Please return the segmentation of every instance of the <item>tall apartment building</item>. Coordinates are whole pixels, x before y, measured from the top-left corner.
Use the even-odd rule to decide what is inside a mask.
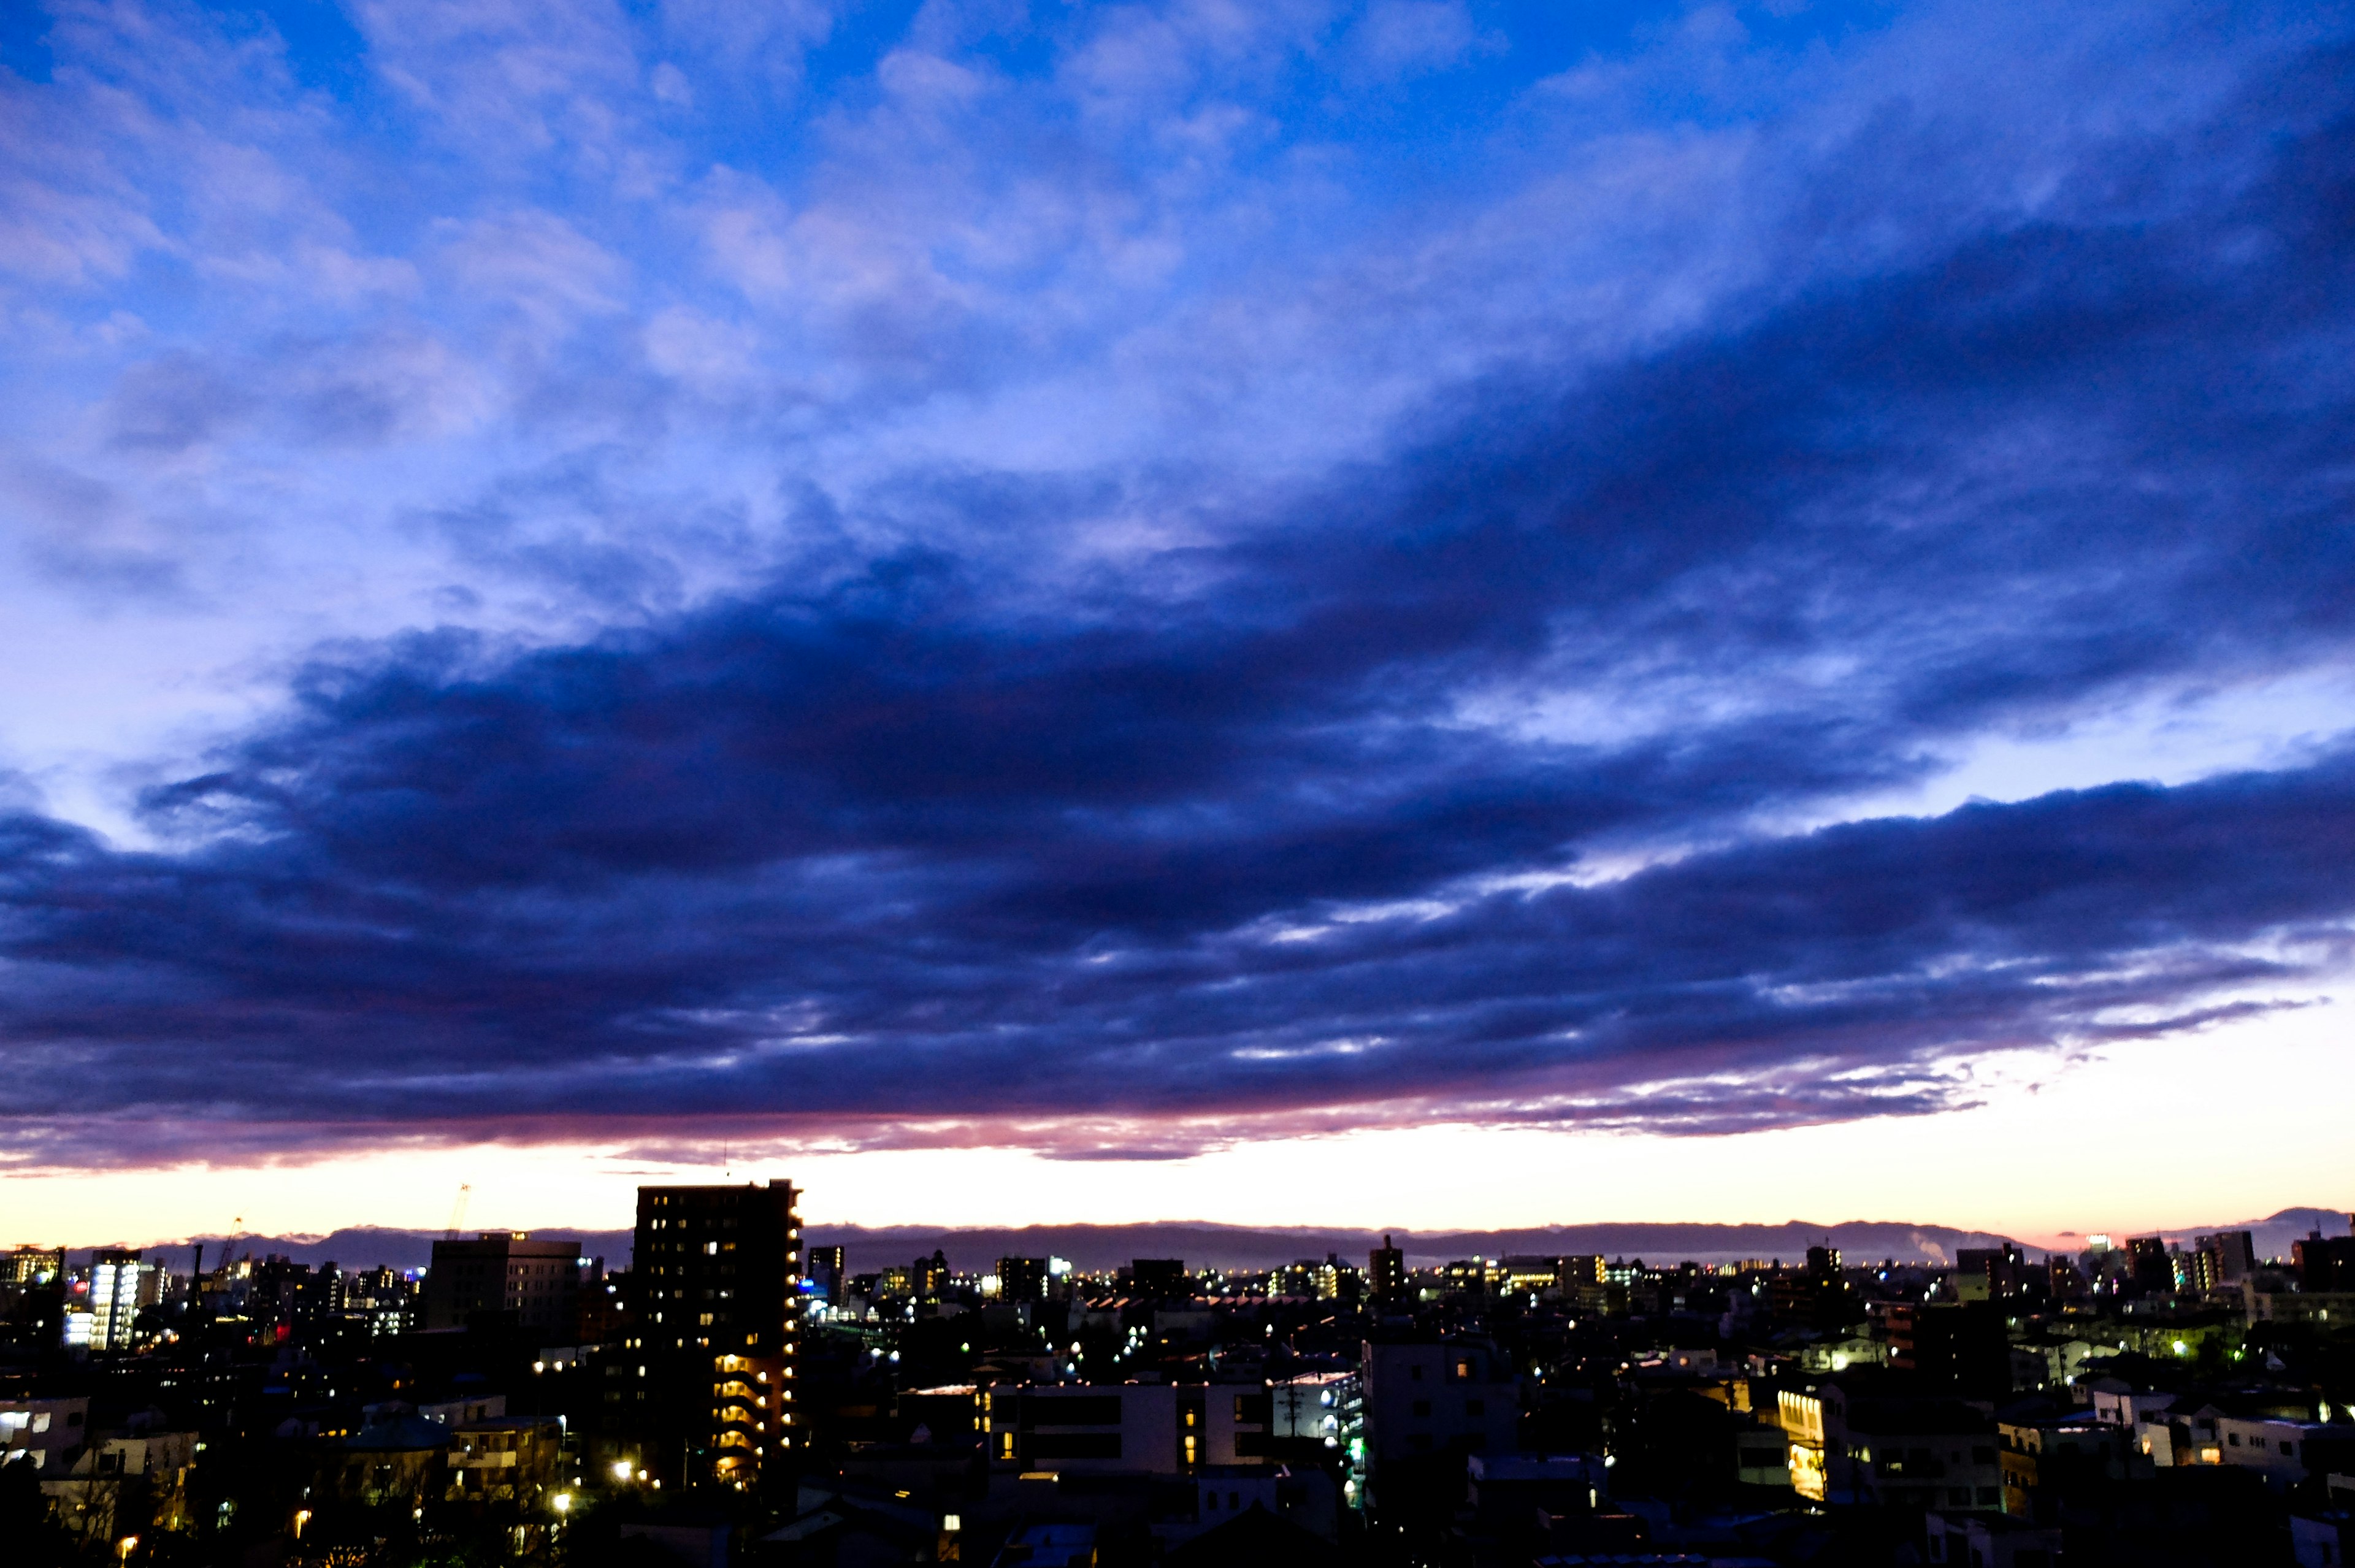
[[[1042,1300],[1048,1296],[1049,1275],[1048,1261],[1043,1258],[1008,1256],[998,1258],[996,1265],[1000,1298],[1007,1302]]]
[[[800,1436],[794,1403],[799,1347],[800,1232],[796,1190],[789,1181],[773,1180],[766,1185],[655,1187],[639,1189],[633,1272],[638,1295],[637,1387],[631,1401],[638,1467],[677,1486],[720,1485],[746,1490],[759,1484],[766,1460],[789,1455]]]
[[[20,1246],[0,1255],[0,1285],[27,1286],[55,1283],[64,1272],[65,1253],[63,1247],[53,1249]]]
[[[1389,1302],[1402,1299],[1406,1294],[1407,1277],[1403,1251],[1394,1246],[1391,1236],[1386,1233],[1381,1246],[1369,1253],[1369,1283],[1371,1296],[1378,1301]]]
[[[2190,1283],[2194,1288],[2203,1291],[2246,1279],[2255,1273],[2256,1264],[2253,1233],[2244,1230],[2198,1236],[2191,1254]]]
[[[94,1253],[88,1302],[91,1315],[89,1349],[105,1350],[130,1348],[139,1309],[160,1302],[165,1277],[160,1265],[144,1263],[139,1250],[108,1249]]]
[[[485,1232],[473,1240],[436,1240],[423,1289],[423,1320],[427,1329],[460,1328],[483,1315],[511,1315],[517,1328],[570,1339],[578,1319],[582,1269],[579,1241],[533,1240],[528,1232]]]

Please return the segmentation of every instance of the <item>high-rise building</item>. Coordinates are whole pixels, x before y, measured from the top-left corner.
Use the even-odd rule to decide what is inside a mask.
[[[1394,1246],[1391,1236],[1385,1233],[1381,1247],[1371,1250],[1369,1256],[1369,1282],[1372,1297],[1382,1302],[1401,1299],[1406,1293],[1406,1274],[1403,1251]]]
[[[2196,1284],[2204,1290],[2224,1284],[2237,1283],[2254,1274],[2256,1265],[2253,1234],[2245,1230],[2199,1236],[2195,1242]]]
[[[1354,1267],[1341,1262],[1336,1254],[1328,1253],[1327,1260],[1315,1267],[1315,1294],[1319,1299],[1356,1301],[1362,1296],[1363,1278]]]
[[[143,1263],[139,1250],[106,1249],[94,1254],[90,1288],[90,1349],[96,1350],[128,1349],[133,1340],[133,1330],[139,1310],[162,1300],[163,1273],[159,1265]]]
[[[0,1285],[28,1285],[53,1284],[59,1280],[64,1270],[65,1253],[63,1248],[48,1249],[21,1245],[0,1256]]]
[[[1001,1257],[996,1264],[1000,1299],[1007,1301],[1041,1300],[1047,1296],[1049,1277],[1048,1260],[1041,1258],[1018,1257]]]
[[[2163,1235],[2129,1237],[2126,1245],[2134,1283],[2147,1290],[2163,1292],[2174,1290],[2177,1283],[2175,1264]]]
[[[1996,1398],[2010,1390],[2009,1355],[2002,1308],[1987,1301],[1962,1304],[1894,1303],[1885,1313],[1891,1369],[1914,1376],[1928,1390],[1976,1398]]]
[[[846,1249],[840,1244],[810,1247],[807,1251],[807,1262],[805,1275],[831,1304],[839,1304],[843,1294],[846,1267]]]
[[[634,1425],[638,1467],[676,1485],[718,1484],[745,1490],[760,1483],[766,1460],[789,1455],[800,1437],[794,1403],[799,1345],[800,1233],[796,1189],[786,1180],[765,1185],[640,1188],[633,1270],[639,1299],[636,1347],[641,1352]]]
[[[485,1317],[508,1317],[519,1328],[570,1337],[578,1319],[581,1266],[579,1241],[534,1240],[525,1232],[484,1232],[473,1240],[436,1240],[423,1290],[423,1324],[429,1330],[464,1328]]]

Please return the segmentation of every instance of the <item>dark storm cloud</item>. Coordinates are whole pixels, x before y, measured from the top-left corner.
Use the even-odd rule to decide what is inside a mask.
[[[2095,150],[2036,220],[1966,235],[1899,265],[1773,300],[1607,372],[1545,370],[1475,383],[1429,411],[1400,456],[1201,521],[1200,542],[1071,581],[1010,571],[986,543],[1084,508],[1069,479],[906,479],[894,502],[977,544],[805,563],[770,590],[581,645],[508,654],[463,636],[423,636],[321,660],[290,715],[146,808],[171,852],[113,849],[81,830],[20,811],[0,825],[5,1050],[48,1069],[8,1074],[0,1107],[28,1129],[104,1110],[203,1121],[284,1121],[323,1136],[506,1117],[549,1131],[674,1114],[887,1123],[931,1118],[1188,1120],[1210,1131],[1067,1139],[1079,1158],[1142,1158],[1284,1112],[1345,1124],[1473,1114],[1716,1131],[1966,1104],[1958,1056],[2194,1029],[2265,1005],[2335,961],[2355,908],[2355,762],[2328,750],[2281,769],[2170,788],[2126,784],[1775,836],[1776,819],[1923,776],[1938,747],[2169,683],[2226,681],[2342,657],[2355,612],[2355,126],[2343,55],[2268,68],[2187,142],[2120,140]],[[1872,150],[1923,182],[1953,173],[1934,127],[1876,123]],[[1870,224],[1836,202],[1797,250]]]

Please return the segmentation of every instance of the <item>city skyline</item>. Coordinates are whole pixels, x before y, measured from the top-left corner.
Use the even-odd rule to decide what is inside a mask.
[[[3,1243],[443,1223],[462,1186],[485,1222],[581,1226],[644,1185],[789,1175],[815,1223],[1224,1221],[1464,1228],[1632,1220],[1912,1219],[2052,1243],[2349,1204],[2355,845],[2355,29],[2328,9],[2177,5],[1369,4],[885,6],[139,5],[122,0],[0,20],[0,387],[16,412],[0,445],[0,1227]]]

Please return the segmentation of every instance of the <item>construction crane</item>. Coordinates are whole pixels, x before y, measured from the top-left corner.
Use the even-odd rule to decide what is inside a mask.
[[[444,1240],[454,1241],[459,1239],[471,1192],[471,1184],[460,1184],[444,1234]]]

